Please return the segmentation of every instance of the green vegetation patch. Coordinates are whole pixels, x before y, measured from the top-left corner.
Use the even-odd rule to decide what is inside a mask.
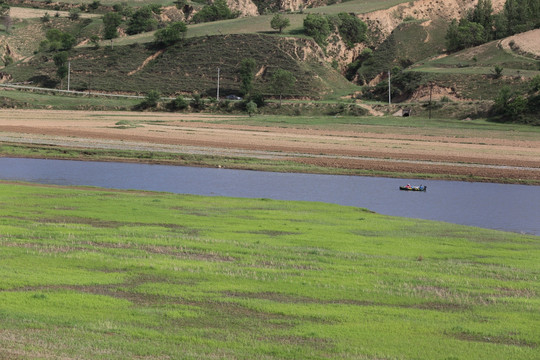
[[[363,209],[318,203],[174,195],[162,193],[77,189],[0,183],[0,276],[4,279],[0,291],[0,349],[26,358],[63,357],[91,359],[160,358],[262,358],[273,359],[322,358],[479,359],[530,359],[538,357],[540,341],[537,333],[539,294],[538,237],[433,222],[382,216]]]

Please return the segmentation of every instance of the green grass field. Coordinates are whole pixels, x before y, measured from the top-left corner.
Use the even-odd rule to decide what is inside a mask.
[[[528,359],[538,358],[540,341],[537,325],[539,320],[539,238],[441,223],[382,216],[362,209],[317,203],[172,195],[164,193],[113,191],[98,189],[68,189],[36,185],[1,184],[0,189],[0,277],[0,353],[8,358],[147,359],[206,359],[211,358],[256,359]]]
[[[339,3],[326,6],[310,8],[303,11],[309,13],[313,13],[336,14],[342,12],[360,14],[389,8],[402,3],[411,2],[404,0],[353,0],[349,1],[344,1]]]
[[[129,110],[142,101],[138,99],[89,96],[67,96],[24,91],[4,90],[0,88],[0,103],[9,106],[14,106],[26,108],[40,108],[47,109],[51,108],[63,110]]]

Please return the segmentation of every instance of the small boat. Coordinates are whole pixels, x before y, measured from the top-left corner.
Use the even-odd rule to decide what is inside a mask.
[[[400,190],[409,191],[425,191],[427,190],[427,186],[419,185],[421,186],[412,186],[409,185],[405,186],[399,186]]]

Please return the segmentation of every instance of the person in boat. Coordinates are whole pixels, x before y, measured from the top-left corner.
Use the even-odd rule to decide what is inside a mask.
[[[411,189],[411,185],[409,184],[407,184],[406,187],[407,189]]]

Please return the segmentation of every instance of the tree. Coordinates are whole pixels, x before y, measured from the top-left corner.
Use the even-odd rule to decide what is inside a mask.
[[[94,49],[99,49],[100,45],[99,43],[100,39],[98,35],[94,34],[89,38],[90,43],[92,43],[94,47]]]
[[[467,19],[472,22],[482,25],[484,29],[485,33],[485,37],[486,41],[492,40],[493,35],[493,31],[494,21],[492,4],[491,0],[478,0],[477,6],[467,15]]]
[[[228,6],[225,0],[217,0],[212,4],[206,5],[197,13],[193,17],[193,22],[198,23],[205,22],[209,22],[236,18],[238,15],[237,13],[233,13]]]
[[[330,28],[328,20],[326,17],[318,14],[308,14],[303,22],[304,28],[306,35],[310,36],[321,46],[326,46],[326,39],[330,34]]]
[[[160,13],[161,9],[159,6],[146,5],[135,11],[131,17],[128,22],[128,26],[126,32],[130,35],[138,34],[144,32],[155,30],[157,28],[158,22],[153,16]]]
[[[280,107],[282,103],[282,95],[289,91],[296,81],[296,79],[291,72],[281,69],[277,69],[272,76],[271,83],[272,87],[275,92],[279,94]]]
[[[43,49],[51,51],[66,50],[70,50],[76,44],[76,40],[74,36],[68,33],[63,32],[57,29],[49,29],[46,33],[46,40],[40,44],[40,49]]]
[[[122,17],[119,13],[115,12],[107,12],[103,17],[104,29],[104,33],[103,38],[107,40],[111,40],[111,48],[112,46],[112,40],[118,37],[118,33],[117,28],[122,22]]]
[[[69,69],[68,71],[68,66],[66,65],[68,60],[68,53],[65,51],[64,51],[56,53],[53,57],[53,61],[57,67],[57,76],[60,78],[61,82],[61,87],[63,87],[62,82],[63,84],[63,79],[67,76]]]
[[[290,20],[286,17],[278,13],[276,13],[273,17],[270,23],[272,29],[277,30],[278,30],[281,34],[283,29],[289,26],[290,26]]]
[[[339,23],[338,28],[338,32],[348,48],[352,48],[356,44],[362,42],[366,40],[367,25],[365,23],[355,16],[347,13],[339,13],[338,16]]]
[[[470,21],[464,18],[460,20],[459,25],[456,20],[453,19],[447,31],[446,38],[447,51],[457,51],[466,48],[479,45],[485,43],[487,40],[485,30],[481,24]]]
[[[161,94],[158,91],[154,90],[150,90],[147,94],[144,100],[139,104],[135,107],[142,110],[150,108],[154,108],[157,107],[158,103],[161,98]]]
[[[504,6],[503,13],[506,19],[507,29],[507,35],[511,35],[529,30],[540,26],[540,2],[537,0],[507,0]]]
[[[189,105],[182,95],[178,95],[175,99],[171,100],[171,101],[168,106],[172,111],[181,110],[182,110],[186,109]]]
[[[156,31],[154,35],[155,39],[155,43],[160,46],[169,46],[179,42],[183,39],[185,34],[187,30],[187,27],[185,23],[181,21],[177,21],[179,22],[174,22],[169,24],[166,28]]]
[[[240,64],[239,74],[241,82],[240,91],[245,96],[249,94],[252,88],[252,83],[254,78],[254,74],[256,66],[256,61],[252,58],[244,58]]]

